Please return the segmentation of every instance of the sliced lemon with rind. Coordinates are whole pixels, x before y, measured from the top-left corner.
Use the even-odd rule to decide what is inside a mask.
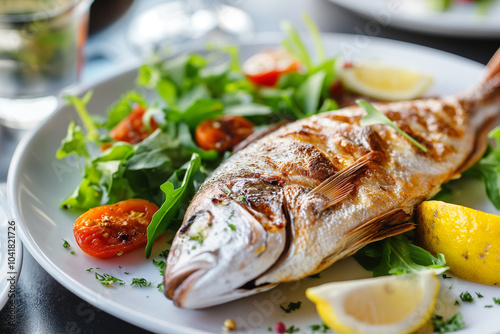
[[[432,84],[433,80],[430,75],[410,69],[389,66],[375,61],[363,61],[352,64],[339,59],[337,69],[341,82],[350,90],[367,97],[385,101],[393,101],[410,100],[422,97]]]
[[[418,243],[424,248],[434,254],[443,253],[451,272],[464,279],[490,285],[500,286],[500,216],[480,211],[463,206],[439,201],[425,201],[417,206],[416,215],[417,226],[416,235]]]
[[[388,276],[351,281],[330,283],[307,289],[306,296],[316,304],[317,312],[325,323],[332,329],[342,334],[346,333],[357,334],[373,334],[412,333],[427,323],[433,312],[440,284],[434,271],[426,270],[418,273],[393,276]]]

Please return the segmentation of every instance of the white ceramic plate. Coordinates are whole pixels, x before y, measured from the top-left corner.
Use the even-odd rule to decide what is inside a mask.
[[[330,0],[330,1],[364,16],[372,21],[371,26],[367,25],[368,33],[375,31],[375,24],[383,26],[389,25],[409,30],[438,35],[484,38],[500,37],[500,1],[498,1],[491,6],[488,13],[482,15],[478,13],[474,4],[461,2],[456,3],[448,10],[444,12],[430,11],[426,5],[426,0]]]
[[[251,333],[268,333],[268,327],[279,321],[299,327],[305,332],[310,332],[309,325],[321,323],[312,305],[304,296],[305,289],[324,282],[369,277],[371,273],[365,272],[352,258],[341,261],[322,273],[320,279],[308,278],[298,282],[283,284],[268,292],[204,310],[195,311],[178,309],[155,288],[140,288],[130,285],[132,277],[145,278],[156,283],[162,281],[157,268],[138,251],[117,259],[101,260],[89,257],[78,248],[72,234],[72,226],[77,215],[60,209],[59,204],[79,183],[80,173],[74,161],[57,161],[54,156],[61,140],[65,136],[68,123],[78,118],[72,108],[63,108],[48,120],[20,145],[14,156],[9,175],[9,193],[14,211],[19,223],[21,237],[33,257],[57,280],[68,289],[95,306],[124,320],[155,332],[190,333],[219,333],[225,318],[234,318],[240,327]],[[324,41],[330,54],[348,52],[354,57],[358,56],[383,59],[389,63],[414,67],[433,74],[435,78],[435,83],[429,94],[447,94],[463,90],[476,81],[482,70],[481,65],[453,55],[413,45],[378,39],[371,39],[360,45],[355,36],[343,35],[324,35]],[[500,306],[490,309],[483,308],[483,304],[492,304],[492,296],[500,297],[500,288],[465,282],[455,278],[443,281],[444,301],[438,304],[437,310],[438,314],[451,315],[455,313],[454,301],[463,290],[477,291],[486,296],[473,304],[460,306],[469,327],[464,333],[492,333],[493,326],[499,327],[497,319]],[[94,113],[103,113],[112,102],[133,85],[136,71],[132,70],[93,86],[94,96],[88,107]],[[241,46],[242,58],[246,58],[263,48],[278,44],[280,35],[266,35],[258,39],[258,43]],[[94,272],[110,274],[126,281],[125,286],[104,287],[94,278]],[[281,303],[295,302],[302,301],[302,308],[286,315],[280,308]],[[480,189],[472,206],[492,211]],[[153,258],[158,259],[158,254],[164,247],[164,241],[157,241],[153,253]],[[63,238],[71,244],[71,249],[63,249]],[[447,289],[450,284],[454,285],[453,289]],[[85,269],[100,267],[91,271]]]
[[[15,295],[15,286],[21,270],[22,264],[22,244],[17,234],[19,226],[16,225],[16,221],[12,217],[7,207],[6,187],[4,183],[0,183],[0,310],[3,308],[11,296]]]

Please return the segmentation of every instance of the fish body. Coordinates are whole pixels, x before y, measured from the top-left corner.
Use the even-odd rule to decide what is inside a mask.
[[[209,176],[193,199],[186,213],[184,221],[173,242],[165,270],[165,294],[179,307],[200,308],[218,304],[269,289],[281,282],[297,280],[321,271],[335,262],[352,254],[367,243],[410,230],[414,227],[409,222],[415,205],[437,193],[443,183],[455,178],[480,157],[486,146],[486,133],[496,120],[500,107],[500,53],[489,64],[487,73],[479,85],[470,91],[456,96],[390,103],[379,103],[374,106],[429,151],[424,152],[393,129],[384,125],[360,126],[360,121],[366,111],[358,106],[320,114],[288,124],[249,145],[225,161]]]

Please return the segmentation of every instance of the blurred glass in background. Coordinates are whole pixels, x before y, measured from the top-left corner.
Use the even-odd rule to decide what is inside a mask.
[[[83,56],[82,51],[87,35],[89,7],[93,0],[1,0],[0,5],[0,123],[8,127],[22,129],[31,128],[49,115],[58,107],[60,93],[76,85],[83,63]]]
[[[128,36],[131,43],[142,55],[146,56],[163,50],[174,44],[204,39],[229,41],[233,38],[240,38],[253,32],[254,28],[253,21],[247,13],[235,6],[236,1],[206,0],[188,0],[176,1],[160,0],[137,16],[130,24]]]

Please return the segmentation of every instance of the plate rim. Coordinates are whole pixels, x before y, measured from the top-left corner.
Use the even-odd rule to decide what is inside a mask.
[[[387,26],[401,29],[406,31],[423,33],[435,36],[444,36],[458,38],[473,38],[481,40],[484,40],[500,38],[500,24],[496,27],[490,27],[467,25],[456,25],[451,27],[447,27],[439,23],[439,20],[420,20],[416,17],[407,15],[404,16],[394,15],[391,22]],[[372,13],[362,10],[360,6],[353,5],[352,2],[344,0],[329,0],[330,2],[367,19],[374,19]]]
[[[36,136],[55,118],[64,110],[66,106],[61,106],[58,110],[25,137],[21,141],[15,151],[8,171],[7,184],[8,203],[19,227],[19,236],[27,250],[33,257],[53,278],[67,289],[82,299],[123,321],[130,323],[141,328],[155,332],[160,328],[177,333],[184,333],[203,334],[208,332],[186,327],[171,323],[167,329],[164,323],[151,316],[145,316],[139,321],[125,317],[123,311],[130,312],[117,301],[109,300],[103,305],[95,305],[96,297],[102,296],[77,282],[65,272],[59,270],[46,254],[41,252],[21,218],[21,211],[15,200],[18,196],[17,181],[20,177],[22,163],[26,156],[25,152]],[[433,48],[407,42],[377,37],[368,37],[376,43],[397,45],[400,47],[418,49],[454,58],[458,61],[464,61],[479,67],[484,68],[483,64],[461,56]],[[76,91],[79,96],[90,88],[95,88],[118,79],[123,76],[131,75],[143,62],[138,62],[125,67],[120,71],[108,77],[81,87]],[[244,43],[237,43],[238,47],[250,46],[252,45],[276,43],[283,34],[278,32],[256,34],[252,41]],[[334,33],[321,33],[322,38],[343,39],[353,39],[356,34]],[[190,50],[180,49],[173,56]],[[200,49],[198,44],[192,51]],[[193,49],[192,45],[188,49]]]

